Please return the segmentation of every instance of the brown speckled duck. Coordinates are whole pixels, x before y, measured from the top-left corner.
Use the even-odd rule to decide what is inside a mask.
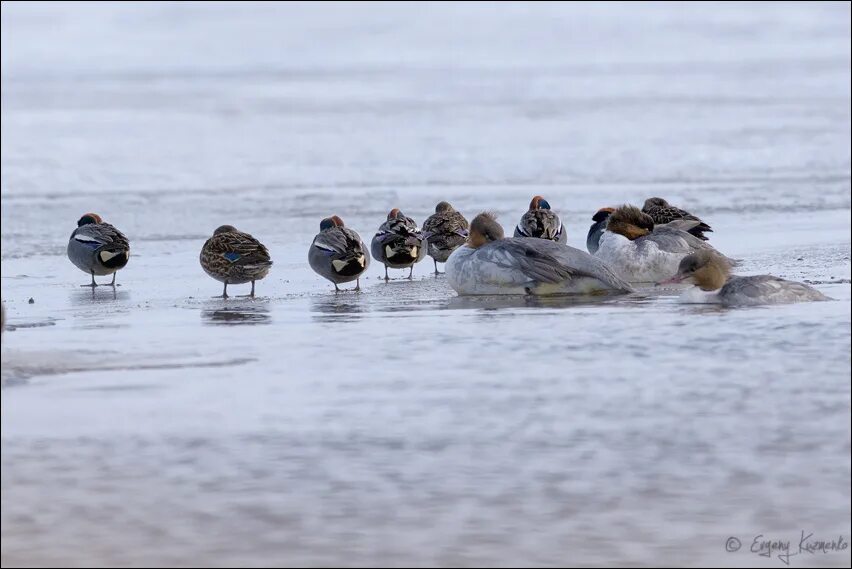
[[[272,264],[268,250],[261,242],[249,234],[239,231],[234,226],[224,225],[215,230],[213,236],[206,241],[200,253],[200,264],[207,274],[224,284],[222,298],[228,298],[227,288],[228,284],[241,284],[252,282],[251,293],[246,296],[255,297],[255,281],[262,279],[267,275]]]

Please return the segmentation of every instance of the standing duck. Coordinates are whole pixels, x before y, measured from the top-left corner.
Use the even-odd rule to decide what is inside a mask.
[[[685,282],[694,284],[700,291],[693,289],[687,290],[681,297],[681,302],[715,303],[731,306],[741,306],[830,300],[831,299],[808,285],[769,275],[745,276],[730,276],[730,264],[718,254],[708,250],[701,250],[682,259],[675,275],[659,283],[659,285]]]
[[[542,196],[534,196],[530,202],[529,209],[522,217],[515,229],[514,237],[532,237],[550,240],[565,244],[567,240],[567,235],[564,231],[562,223],[557,214],[552,211],[549,203]]]
[[[529,294],[538,295],[577,293],[630,292],[632,287],[616,275],[605,263],[583,251],[545,239],[513,238],[504,238],[503,230],[492,214],[480,213],[471,223],[470,234],[466,244],[454,251],[447,261],[446,268],[448,283],[459,295]]]
[[[688,255],[701,250],[716,251],[710,244],[685,231],[682,227],[686,220],[655,226],[653,219],[634,206],[625,205],[616,209],[610,215],[595,255],[606,262],[620,277],[630,282],[657,282],[675,273],[681,260]],[[732,266],[734,261],[723,257]]]
[[[597,211],[592,218],[594,223],[591,225],[587,237],[587,248],[590,254],[595,254],[599,247],[600,238],[605,230],[609,217],[615,208],[605,207]]]
[[[435,275],[439,274],[437,262],[445,263],[452,252],[463,244],[467,238],[469,225],[464,216],[453,208],[448,202],[442,201],[435,207],[435,213],[426,219],[423,225],[423,232],[428,244],[428,253],[433,259],[435,267]]]
[[[670,205],[666,200],[658,197],[653,197],[646,200],[642,208],[643,213],[650,215],[656,224],[660,225],[669,223],[678,220],[685,220],[695,222],[688,232],[702,240],[708,240],[704,233],[713,231],[710,226],[697,217],[686,211]]]
[[[81,270],[91,275],[92,280],[91,284],[81,285],[94,287],[98,286],[95,281],[95,275],[102,276],[112,274],[113,276],[110,286],[115,286],[116,272],[126,266],[129,259],[130,251],[129,241],[120,231],[110,224],[104,223],[99,215],[92,213],[86,213],[77,222],[78,227],[73,232],[70,237],[67,248],[67,254],[72,263]]]
[[[371,252],[373,257],[383,263],[385,267],[385,281],[389,280],[388,273],[388,268],[403,268],[410,267],[409,279],[413,278],[413,265],[424,258],[427,251],[426,242],[414,220],[406,216],[398,209],[394,208],[389,213],[386,221],[379,228],[371,243]]]
[[[365,245],[358,234],[353,230],[344,226],[343,220],[337,215],[323,219],[320,224],[320,231],[315,237],[310,247],[308,257],[310,265],[315,272],[332,282],[335,287],[335,291],[340,291],[338,284],[356,281],[355,291],[360,290],[360,277],[369,266],[370,258]]]
[[[223,225],[215,230],[212,237],[207,240],[202,248],[200,255],[200,264],[208,275],[225,284],[221,298],[228,298],[227,289],[228,284],[242,284],[251,282],[252,286],[249,296],[255,297],[255,281],[263,278],[267,275],[272,264],[268,250],[262,243],[249,234],[239,231],[231,225]]]

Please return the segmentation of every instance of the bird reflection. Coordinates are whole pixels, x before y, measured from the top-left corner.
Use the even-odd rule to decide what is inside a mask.
[[[490,309],[515,308],[565,308],[602,303],[619,299],[614,295],[607,295],[553,295],[545,296],[523,295],[464,296],[459,296],[448,299],[447,308],[454,309]]]
[[[271,323],[271,316],[268,308],[261,306],[241,306],[239,307],[228,307],[216,309],[206,309],[202,311],[202,317],[205,324],[216,325],[266,325]]]
[[[128,291],[120,291],[114,286],[105,285],[94,287],[86,287],[86,289],[77,289],[72,292],[71,297],[72,304],[81,305],[90,304],[94,302],[112,301],[121,299],[126,301],[129,297]]]
[[[314,298],[311,306],[311,310],[316,313],[314,319],[321,322],[326,321],[351,321],[358,320],[366,310],[364,306],[364,300],[362,295],[325,295]]]

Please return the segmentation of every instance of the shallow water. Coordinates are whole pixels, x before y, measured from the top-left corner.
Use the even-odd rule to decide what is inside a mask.
[[[802,529],[820,539],[850,539],[850,17],[848,4],[678,6],[478,5],[375,6],[237,5],[22,6],[2,4],[2,295],[9,319],[2,350],[2,565],[408,565],[782,565],[747,551],[757,534],[798,544]],[[602,299],[457,298],[427,260],[415,268],[415,278],[384,283],[374,262],[360,292],[337,293],[307,266],[307,248],[322,217],[336,213],[368,240],[390,207],[399,207],[420,222],[445,198],[467,215],[494,209],[509,230],[535,194],[544,194],[563,217],[573,246],[583,247],[591,215],[599,207],[661,195],[697,213],[714,227],[713,244],[744,263],[740,270],[811,281],[835,302],[735,310],[678,304],[674,289],[645,289],[632,296]],[[267,243],[276,264],[254,299],[212,299],[222,288],[202,272],[196,259],[203,240],[222,222],[249,231]],[[63,250],[76,220],[84,211],[97,211],[129,235],[134,253],[116,288],[81,289],[88,277],[67,262]],[[791,558],[791,565],[849,566],[850,550]],[[724,549],[732,535],[744,544],[735,554]]]

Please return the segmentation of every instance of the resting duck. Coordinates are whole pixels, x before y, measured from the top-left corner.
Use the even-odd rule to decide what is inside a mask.
[[[371,243],[371,252],[373,257],[385,265],[385,281],[389,280],[388,267],[397,269],[410,267],[409,279],[412,278],[414,264],[422,260],[426,255],[427,249],[425,240],[414,220],[406,216],[398,209],[394,208],[389,213],[386,221],[379,228]]]
[[[70,236],[67,248],[67,255],[73,264],[81,270],[91,275],[92,280],[90,284],[82,285],[96,287],[95,275],[101,276],[112,274],[113,278],[109,285],[114,287],[117,271],[125,267],[129,259],[130,252],[129,241],[118,229],[108,223],[104,223],[99,215],[92,213],[86,213],[77,222],[77,227]]]
[[[340,291],[338,284],[356,281],[355,291],[360,290],[360,277],[369,266],[370,258],[365,245],[358,234],[352,229],[345,227],[343,220],[337,215],[323,219],[320,224],[320,231],[315,237],[310,247],[308,257],[310,265],[314,271],[334,284],[336,291]]]
[[[558,215],[552,211],[549,203],[542,196],[534,196],[530,202],[529,209],[522,217],[515,229],[514,237],[531,237],[551,240],[565,244],[567,240],[567,234],[563,230],[563,226]]]
[[[255,297],[255,281],[262,279],[267,275],[272,264],[268,250],[261,242],[249,234],[239,231],[231,225],[222,225],[215,230],[212,237],[207,240],[203,246],[200,255],[200,264],[208,275],[225,284],[221,298],[228,298],[227,289],[228,284],[242,284],[251,282],[251,293],[246,296]]]
[[[595,256],[603,260],[622,278],[630,282],[657,282],[675,273],[680,262],[686,256],[700,250],[716,251],[710,244],[685,231],[684,228],[691,227],[694,221],[680,220],[656,227],[652,218],[634,206],[624,205],[614,210],[609,216],[604,233],[601,237]],[[724,260],[733,266],[734,261],[722,256]]]
[[[671,205],[664,199],[657,197],[653,197],[646,200],[642,208],[643,212],[651,216],[655,224],[665,224],[677,220],[685,220],[698,222],[687,231],[702,240],[708,240],[704,233],[713,231],[711,227],[700,219],[688,212]]]
[[[723,257],[709,250],[703,250],[689,255],[682,259],[675,275],[659,283],[659,285],[685,282],[693,284],[701,290],[693,288],[685,292],[681,297],[681,302],[717,303],[729,306],[741,306],[830,300],[831,299],[808,285],[769,275],[747,276],[730,276],[730,265]]]
[[[467,238],[469,225],[467,220],[446,201],[442,201],[435,207],[435,213],[426,219],[423,225],[423,234],[427,241],[428,247],[428,253],[433,259],[436,275],[439,274],[437,262],[445,263],[452,252],[463,244]]]
[[[491,213],[480,213],[471,223],[470,234],[466,244],[454,251],[447,261],[446,268],[448,283],[460,295],[526,294],[539,295],[576,293],[631,292],[631,286],[618,277],[605,263],[580,250],[545,239],[515,238],[504,238],[503,229]]]
[[[609,217],[615,208],[605,207],[600,209],[593,215],[592,219],[594,223],[591,225],[587,237],[587,248],[590,254],[595,254],[599,247],[600,238],[605,230]]]

